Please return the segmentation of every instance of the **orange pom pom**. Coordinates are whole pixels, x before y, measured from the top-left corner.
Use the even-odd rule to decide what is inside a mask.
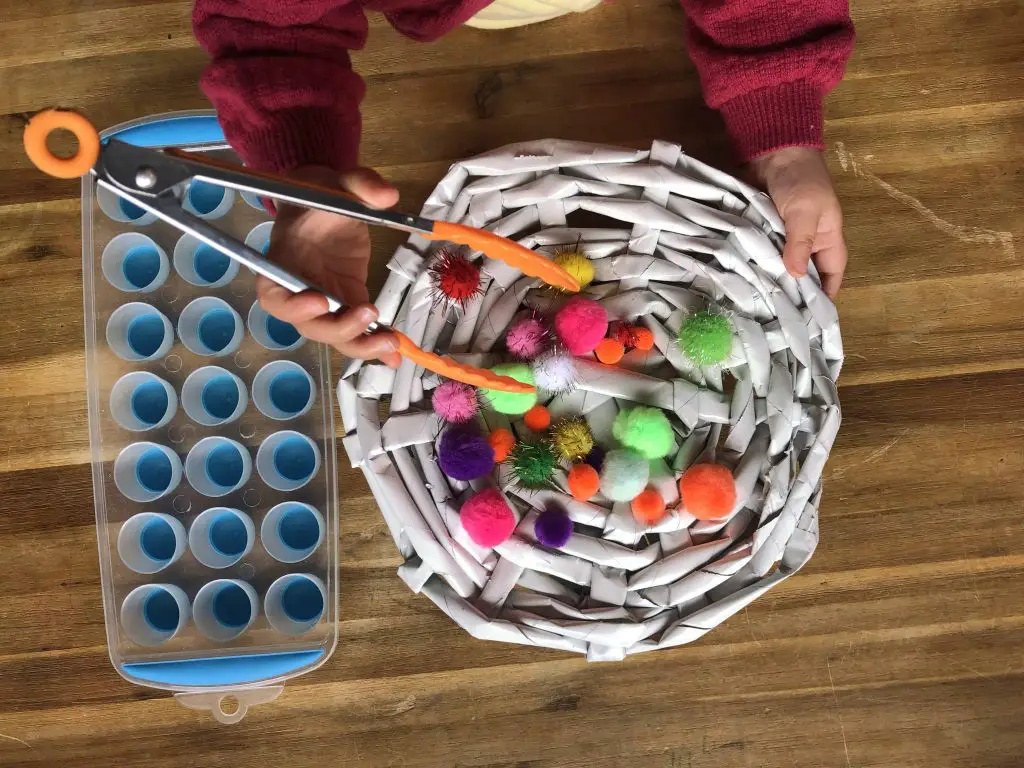
[[[516,445],[516,440],[512,432],[504,428],[498,428],[491,432],[487,439],[493,450],[495,457],[495,461],[499,463],[505,461],[512,449]]]
[[[624,354],[624,346],[619,340],[612,338],[604,338],[596,346],[595,353],[599,361],[605,364],[613,365],[619,362],[622,358]]]
[[[568,475],[568,486],[571,494],[576,500],[585,502],[590,500],[597,492],[600,486],[600,477],[596,469],[588,464],[574,464]]]
[[[551,423],[551,417],[549,411],[543,405],[535,405],[527,411],[523,417],[524,423],[531,430],[537,432],[547,429]]]
[[[696,518],[703,520],[712,520],[724,517],[731,512],[736,502],[736,488],[732,473],[724,466],[716,464],[698,464],[689,468],[679,481],[679,488],[685,510]]]
[[[654,337],[653,333],[648,327],[638,326],[632,329],[632,334],[633,345],[637,350],[644,351],[650,351],[654,346]]]
[[[631,501],[631,508],[634,516],[639,522],[650,525],[656,523],[663,518],[666,512],[665,504],[658,492],[649,488],[643,491]]]

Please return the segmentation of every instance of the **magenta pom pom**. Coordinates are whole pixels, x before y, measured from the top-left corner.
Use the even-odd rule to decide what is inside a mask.
[[[607,312],[597,301],[579,296],[574,296],[557,312],[554,322],[555,331],[563,344],[573,355],[584,355],[593,351],[597,345],[607,334],[609,323]]]
[[[539,514],[535,523],[535,534],[539,543],[546,547],[557,549],[563,547],[569,540],[573,531],[573,525],[571,519],[562,509],[549,509]]]
[[[477,544],[484,547],[493,547],[503,542],[511,536],[516,524],[515,514],[500,492],[493,488],[486,488],[476,493],[461,506],[460,513],[460,520],[463,528],[472,540]]]
[[[494,466],[494,452],[488,440],[472,429],[460,426],[447,429],[442,435],[439,441],[437,451],[439,466],[446,475],[457,480],[468,481],[482,477],[490,473]]]
[[[524,317],[512,325],[506,334],[506,345],[510,353],[522,359],[531,359],[539,354],[544,349],[548,336],[548,330],[541,321],[534,317]]]
[[[476,415],[478,408],[477,392],[475,388],[461,382],[446,380],[435,389],[432,398],[433,411],[444,421],[452,423],[462,423],[470,420]]]

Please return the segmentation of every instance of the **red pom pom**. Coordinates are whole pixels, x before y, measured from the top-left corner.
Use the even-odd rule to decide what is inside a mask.
[[[465,255],[452,249],[446,248],[440,251],[430,270],[434,286],[447,300],[464,305],[479,292],[481,275],[479,266],[470,261]]]
[[[736,491],[734,477],[728,468],[717,464],[698,464],[689,468],[679,481],[679,488],[685,510],[696,518],[703,520],[713,520],[723,518],[731,512],[736,502]]]

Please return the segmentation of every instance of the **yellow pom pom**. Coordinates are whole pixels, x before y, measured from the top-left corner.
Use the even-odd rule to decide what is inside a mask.
[[[593,437],[588,425],[582,418],[574,418],[563,421],[556,425],[552,431],[551,439],[557,453],[563,458],[569,460],[576,460],[581,459],[590,453],[594,445]]]
[[[581,288],[586,286],[593,282],[595,275],[594,267],[590,259],[580,250],[575,248],[557,251],[553,260],[579,282]]]

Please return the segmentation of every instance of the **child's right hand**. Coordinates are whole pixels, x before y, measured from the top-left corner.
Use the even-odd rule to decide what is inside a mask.
[[[367,224],[332,213],[281,204],[273,227],[267,258],[343,301],[347,308],[336,314],[328,313],[326,298],[312,290],[294,294],[261,275],[257,281],[257,294],[264,309],[279,319],[293,324],[302,335],[313,340],[331,345],[349,358],[378,359],[393,368],[399,365],[398,343],[394,334],[381,332],[365,335],[368,325],[377,318],[378,312],[370,302],[366,283],[370,253],[370,240]],[[343,175],[322,166],[308,166],[291,173],[293,177],[343,189],[356,195],[372,208],[392,207],[398,200],[398,192],[372,170],[361,168]]]

